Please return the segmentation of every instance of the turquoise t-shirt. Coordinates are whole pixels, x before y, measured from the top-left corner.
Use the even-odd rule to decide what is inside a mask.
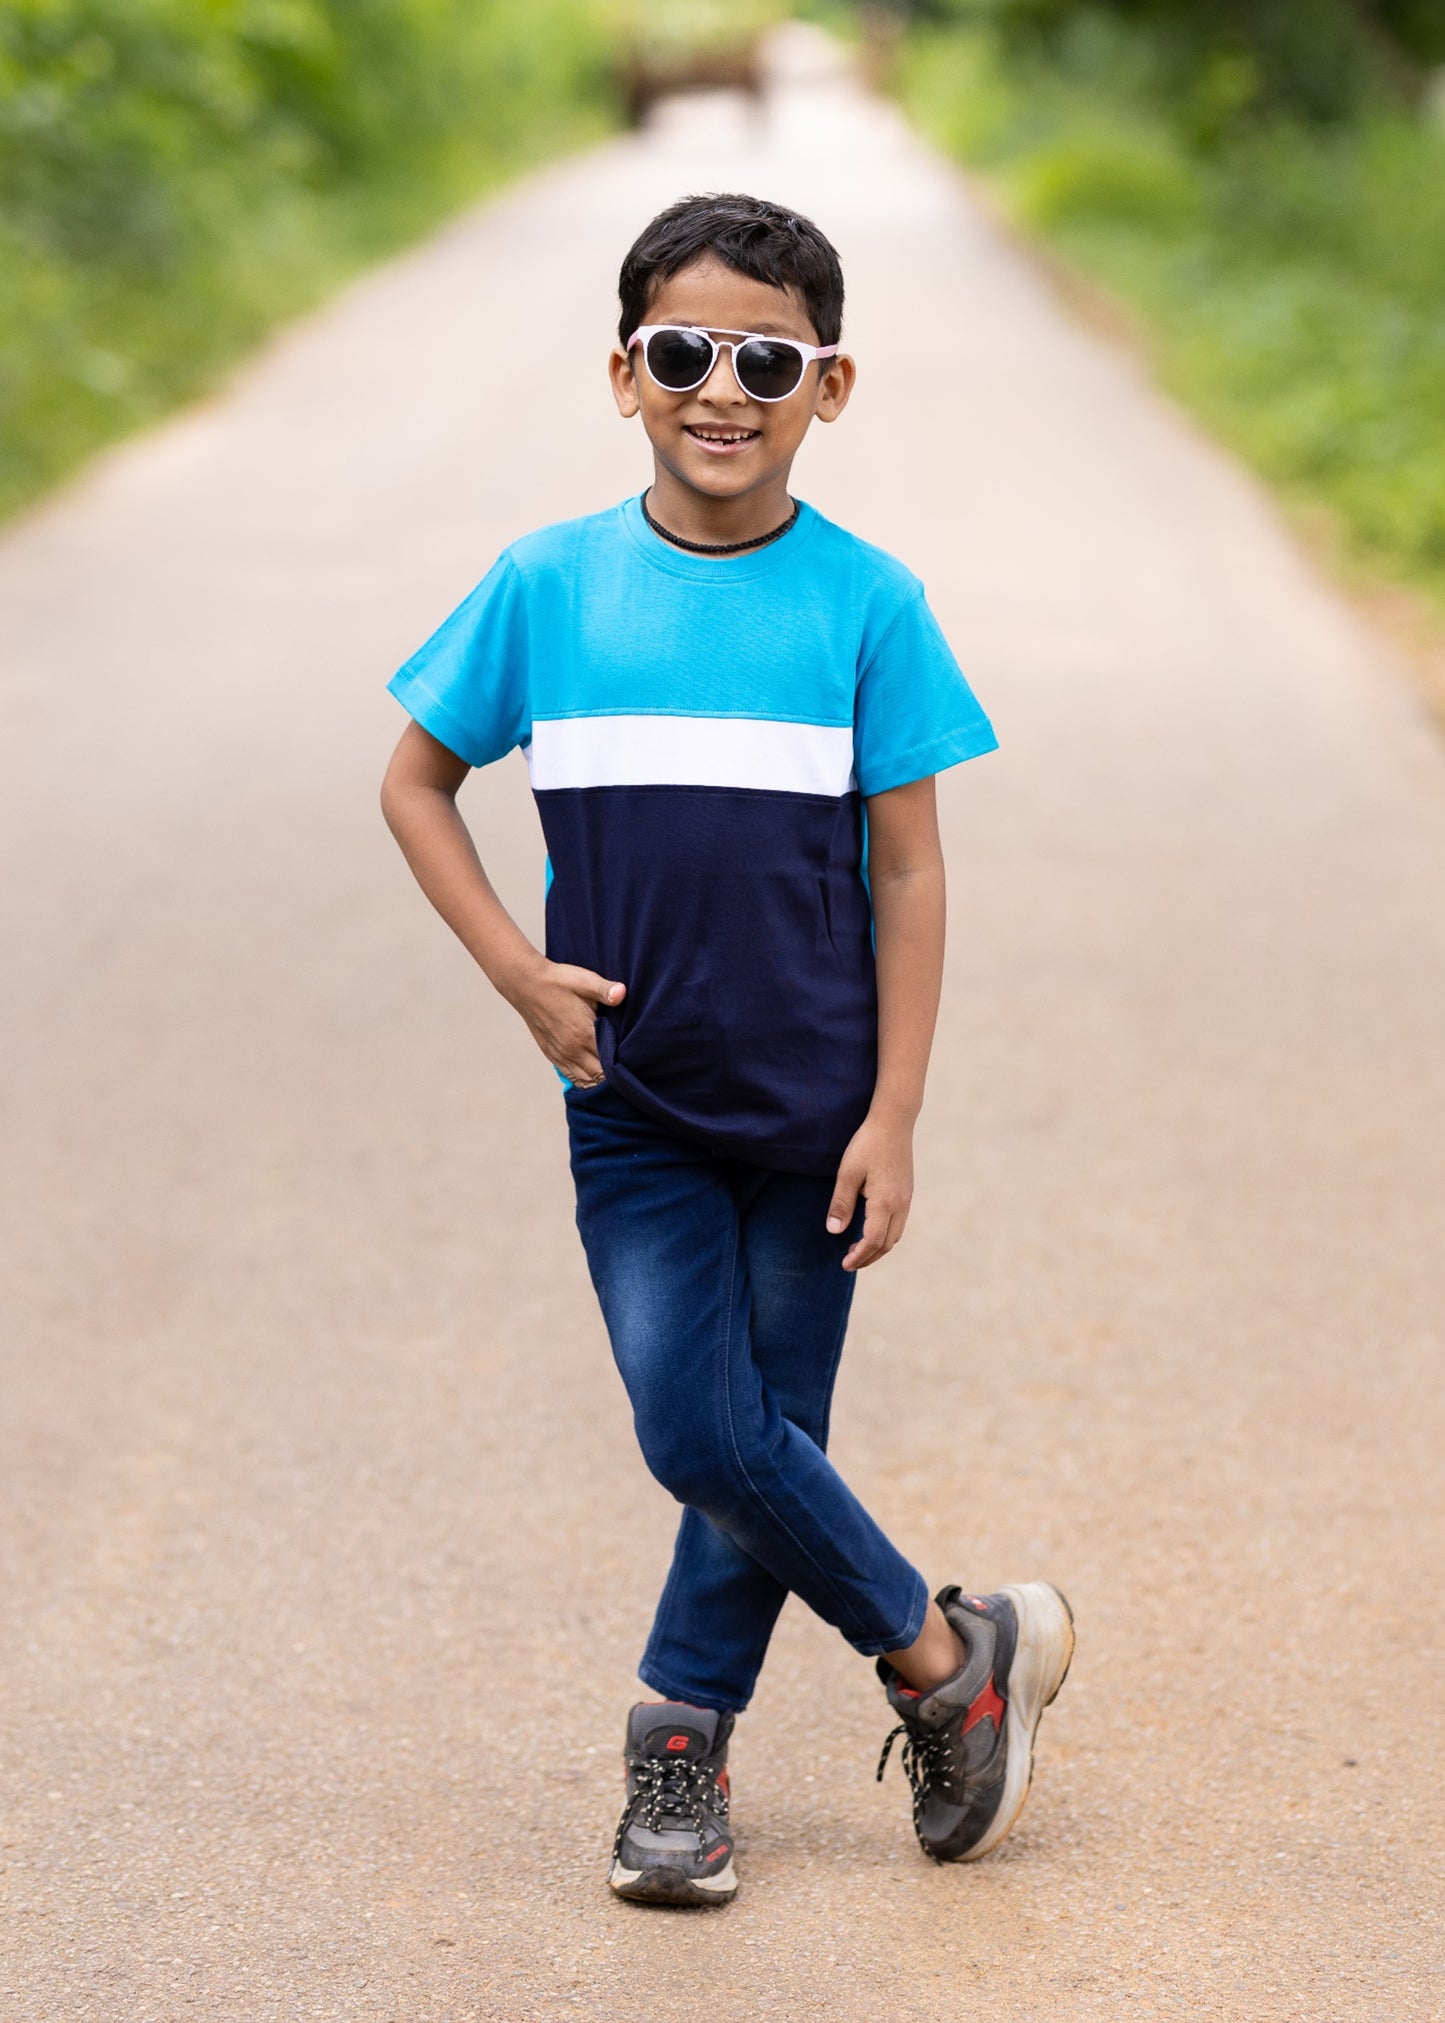
[[[635,498],[605,512],[542,530],[515,543],[389,685],[417,722],[472,767],[524,749],[548,849],[547,954],[625,983],[626,1000],[598,1017],[599,1050],[608,1082],[644,1112],[721,1153],[792,1171],[830,1172],[867,1109],[876,1071],[876,1002],[862,802],[994,748],[995,736],[909,570],[804,505],[792,530],[767,548],[719,561],[691,555],[650,532]]]

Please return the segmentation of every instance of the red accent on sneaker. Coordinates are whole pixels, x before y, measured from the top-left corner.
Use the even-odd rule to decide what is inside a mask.
[[[717,1772],[715,1781],[718,1789],[725,1798],[730,1798],[730,1778],[728,1768],[725,1766]]]
[[[996,1731],[1001,1731],[1006,1705],[999,1695],[991,1678],[986,1686],[971,1705],[964,1720],[962,1733],[966,1734],[976,1725],[986,1719],[993,1719]]]
[[[689,1737],[684,1734],[674,1734],[668,1738],[666,1745],[667,1750],[674,1753],[686,1750],[689,1745]]]
[[[915,1700],[921,1699],[922,1694],[919,1690],[900,1685],[896,1689],[899,1697]]]

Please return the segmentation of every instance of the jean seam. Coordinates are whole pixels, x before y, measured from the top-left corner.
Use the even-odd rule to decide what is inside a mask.
[[[657,1634],[657,1627],[662,1618],[678,1574],[677,1548],[675,1543],[672,1558],[662,1592],[654,1611],[653,1622],[643,1654],[642,1664],[647,1665],[653,1652]]]
[[[843,1632],[853,1642],[853,1637],[862,1633],[851,1603],[846,1600],[832,1578],[769,1500],[747,1469],[737,1436],[731,1398],[731,1362],[735,1300],[730,1297],[725,1326],[723,1368],[723,1403],[729,1443],[738,1475],[752,1496],[808,1564],[813,1567],[823,1585],[839,1605],[839,1612],[855,1625],[853,1635]],[[736,1290],[738,1249],[741,1237],[741,1223],[739,1218],[733,1228],[731,1255],[730,1293]]]
[[[822,1437],[818,1443],[820,1450],[826,1454],[831,1427],[831,1414],[834,1388],[851,1316],[851,1295],[843,1311],[824,1388],[824,1408],[821,1429]]]
[[[919,1585],[919,1598],[903,1630],[896,1635],[883,1640],[871,1639],[864,1643],[853,1643],[862,1656],[881,1656],[892,1650],[906,1650],[922,1634],[930,1600],[927,1585],[914,1569]]]

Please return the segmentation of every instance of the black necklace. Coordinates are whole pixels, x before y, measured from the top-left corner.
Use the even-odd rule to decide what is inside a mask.
[[[649,511],[645,493],[640,500],[642,515],[649,528],[656,534],[678,548],[697,554],[721,556],[738,553],[768,545],[788,533],[798,520],[801,508],[800,502],[794,502],[792,511],[787,520],[769,532],[751,539],[728,544],[709,544],[690,541],[673,533],[655,520]]]

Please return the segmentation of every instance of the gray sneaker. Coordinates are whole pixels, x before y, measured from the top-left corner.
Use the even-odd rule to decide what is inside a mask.
[[[1001,1843],[1021,1812],[1031,1781],[1033,1741],[1041,1716],[1064,1682],[1074,1649],[1073,1613],[1057,1588],[1035,1581],[981,1597],[948,1587],[935,1598],[966,1648],[961,1670],[927,1694],[916,1693],[880,1658],[877,1668],[900,1724],[886,1738],[877,1771],[881,1781],[894,1739],[903,1735],[902,1762],[912,1788],[914,1829],[925,1852],[939,1861],[974,1860]]]
[[[727,1748],[735,1716],[681,1703],[635,1704],[629,1716],[625,1751],[626,1799],[614,1842],[609,1884],[618,1895],[635,1902],[694,1906],[727,1903],[737,1888],[728,1818],[729,1796]]]

